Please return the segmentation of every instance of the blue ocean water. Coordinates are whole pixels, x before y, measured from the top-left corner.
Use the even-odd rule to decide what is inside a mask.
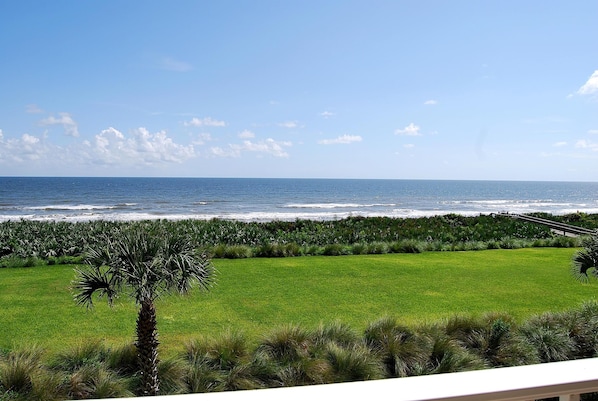
[[[98,178],[0,177],[0,221],[24,219],[68,221],[166,219],[209,219],[216,218],[255,221],[308,219],[317,220],[341,219],[350,216],[366,216],[415,217],[448,214],[477,215],[505,211],[514,213],[545,212],[559,215],[576,212],[598,213],[598,183],[560,182],[476,181],[324,179],[179,178]]]

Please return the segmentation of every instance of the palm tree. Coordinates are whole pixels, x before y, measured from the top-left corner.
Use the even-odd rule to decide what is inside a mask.
[[[587,280],[590,273],[598,278],[598,231],[596,231],[591,236],[584,238],[582,243],[583,247],[580,251],[576,252],[573,258],[573,274],[579,279],[583,281]]]
[[[156,316],[154,301],[162,295],[170,292],[187,293],[194,285],[205,290],[211,286],[214,275],[214,269],[208,258],[196,251],[188,237],[174,234],[158,224],[145,223],[122,230],[116,238],[107,239],[105,247],[90,250],[86,256],[87,268],[76,269],[77,276],[73,284],[76,303],[92,308],[94,294],[106,297],[110,306],[119,294],[124,293],[133,298],[139,307],[136,325],[136,344],[138,361],[141,375],[141,395],[157,395],[159,390],[158,367],[158,346]]]

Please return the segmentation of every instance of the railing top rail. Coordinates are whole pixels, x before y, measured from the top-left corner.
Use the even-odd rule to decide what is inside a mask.
[[[324,399],[368,399],[377,395],[391,395],[393,401],[512,401],[545,398],[554,396],[585,393],[598,391],[598,357],[578,360],[523,366],[413,377],[320,385],[228,392],[153,397],[152,401],[255,401],[302,400],[314,401]]]

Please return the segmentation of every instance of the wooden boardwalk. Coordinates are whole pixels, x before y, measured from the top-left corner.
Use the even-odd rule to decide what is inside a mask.
[[[587,229],[582,227],[572,225],[558,222],[551,220],[536,217],[522,214],[519,214],[504,212],[493,214],[495,215],[504,217],[508,217],[542,225],[548,226],[554,233],[562,235],[567,236],[590,235],[596,233],[596,230]]]

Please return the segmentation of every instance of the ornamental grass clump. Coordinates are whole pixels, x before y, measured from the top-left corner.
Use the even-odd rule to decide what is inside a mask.
[[[109,352],[101,341],[97,340],[80,342],[76,345],[56,355],[51,363],[51,368],[72,372],[77,370],[85,366],[102,364],[106,359]]]
[[[393,317],[384,317],[369,324],[364,333],[364,340],[369,349],[379,357],[383,364],[386,377],[402,377],[414,375],[420,366],[424,364],[426,359],[425,350],[427,346],[428,338],[419,335],[414,331],[407,327],[400,324]]]
[[[519,327],[511,316],[501,313],[490,313],[478,318],[467,316],[454,316],[446,323],[445,332],[449,337],[456,340],[465,348],[471,351],[483,359],[488,366],[497,367],[531,364],[540,362],[534,349],[519,333]]]
[[[333,342],[329,342],[326,347],[324,358],[328,365],[328,370],[326,374],[327,382],[338,382],[359,381],[376,379],[380,379],[384,377],[384,367],[380,360],[363,344],[355,344],[343,347]]]
[[[433,328],[426,333],[428,340],[422,353],[425,358],[423,363],[419,361],[415,364],[414,371],[416,375],[447,373],[474,370],[481,369],[486,367],[484,360],[462,346],[455,340],[450,338],[439,330]]]
[[[12,393],[22,395],[26,395],[32,392],[33,388],[34,378],[43,373],[42,358],[43,351],[35,346],[27,349],[19,349],[9,352],[7,355],[0,357],[0,394],[5,393]]]
[[[253,389],[263,387],[258,377],[254,376],[254,368],[245,336],[239,332],[230,330],[213,339],[200,338],[187,343],[182,358],[188,362],[190,366],[186,385],[193,392],[223,391],[247,389]]]
[[[290,386],[327,383],[327,362],[313,353],[313,338],[310,332],[296,325],[287,325],[277,329],[263,337],[256,349],[256,356],[259,361],[258,366],[271,365],[272,376],[267,380],[272,386]]]
[[[570,360],[575,359],[576,349],[577,348],[574,340],[570,335],[566,322],[566,317],[560,313],[548,312],[531,318],[524,323],[520,328],[520,332],[526,340],[535,350],[539,358],[542,363]]]
[[[68,380],[64,386],[68,399],[77,399],[126,397],[130,397],[134,395],[129,389],[129,380],[118,376],[116,373],[110,370],[104,364],[89,364],[81,367],[71,373]]]

